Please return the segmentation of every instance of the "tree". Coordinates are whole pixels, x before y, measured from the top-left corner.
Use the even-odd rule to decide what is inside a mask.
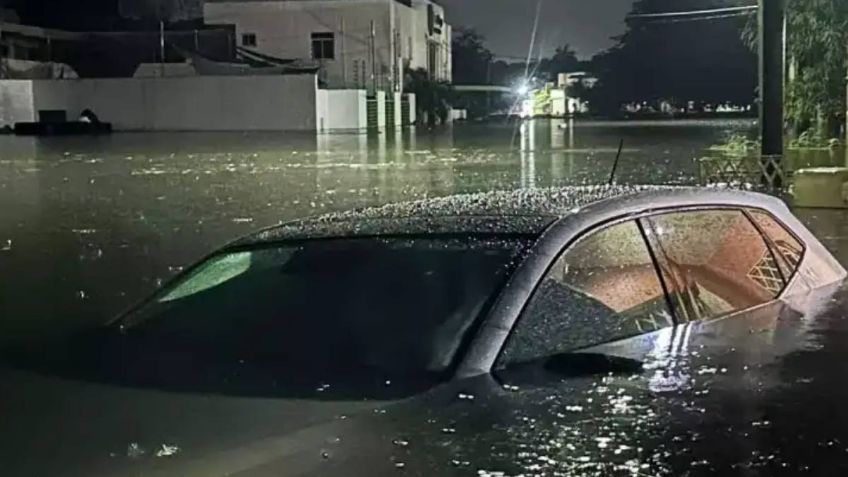
[[[425,123],[430,126],[434,126],[440,123],[444,124],[447,120],[450,111],[453,95],[453,91],[450,84],[445,82],[432,80],[428,71],[423,69],[407,70],[405,81],[405,90],[416,95],[416,111],[419,118],[419,123]]]
[[[491,69],[493,58],[492,52],[485,47],[485,38],[473,29],[461,27],[455,30],[452,41],[453,75],[455,84],[489,84],[491,80]]]
[[[688,11],[738,5],[733,0],[638,0],[626,21],[628,30],[616,40],[616,45],[592,59],[590,70],[601,80],[593,93],[593,108],[600,108],[612,113],[618,111],[623,103],[646,102],[656,105],[665,100],[684,107],[690,102],[749,104],[754,101],[757,81],[757,59],[740,38],[746,22],[744,17],[698,19],[685,21],[639,17],[640,14]]]
[[[794,0],[789,3],[787,22],[787,50],[794,74],[790,75],[787,91],[786,113],[789,120],[795,124],[797,133],[802,133],[814,127],[817,134],[824,138],[836,136],[846,105],[846,72],[848,68],[848,2],[837,0]]]
[[[556,80],[557,75],[561,73],[572,72],[576,71],[582,68],[582,63],[578,58],[575,51],[567,44],[557,48],[553,56],[542,60],[539,65],[539,72],[547,77],[548,80]]]
[[[846,101],[846,88],[845,77],[848,63],[848,3],[836,0],[790,0],[787,6],[787,67],[788,71],[785,97],[786,119],[795,135],[811,134],[819,139],[835,136],[840,122],[845,120],[843,111]],[[753,52],[758,50],[758,18],[751,16],[742,36],[743,40]]]

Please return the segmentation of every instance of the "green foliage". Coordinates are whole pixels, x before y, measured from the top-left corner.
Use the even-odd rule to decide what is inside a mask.
[[[841,143],[839,140],[825,137],[817,130],[809,130],[803,132],[796,138],[790,141],[789,147],[793,149],[829,149],[838,147]]]
[[[787,9],[787,59],[790,72],[786,88],[786,118],[799,134],[807,133],[806,140],[796,139],[802,143],[809,139],[835,135],[837,120],[843,115],[846,103],[846,72],[848,68],[848,2],[841,0],[790,0]],[[752,15],[741,37],[752,51],[756,51],[758,44],[758,25],[756,17]],[[815,144],[826,144],[827,140],[819,140]]]
[[[727,137],[723,143],[709,147],[709,150],[732,156],[746,156],[754,154],[759,154],[761,147],[761,141],[750,139],[747,136],[738,134],[732,134]],[[839,140],[826,138],[814,131],[805,131],[789,143],[789,149],[831,149],[839,147],[842,143]]]
[[[439,81],[433,81],[427,71],[423,69],[407,70],[405,90],[416,95],[416,110],[421,121],[425,121],[428,125],[433,126],[440,123],[444,124],[447,120],[454,97],[454,91],[450,83]]]
[[[797,125],[800,131],[808,131],[814,124],[819,123],[818,137],[833,135],[834,121],[844,113],[846,102],[846,72],[848,68],[848,2],[840,0],[794,0],[789,3],[787,22],[787,50],[789,59],[797,69],[797,76],[789,82],[787,89],[786,116]]]
[[[750,154],[758,152],[760,149],[760,141],[750,139],[746,136],[738,134],[732,134],[726,138],[724,143],[710,147],[710,150],[720,152],[724,154],[735,156],[746,156]]]

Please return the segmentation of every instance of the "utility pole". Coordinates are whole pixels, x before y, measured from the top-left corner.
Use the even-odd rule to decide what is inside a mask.
[[[165,39],[164,24],[164,20],[160,19],[159,24],[159,49],[160,63],[165,63]]]
[[[785,22],[786,0],[759,0],[758,16],[759,46],[760,123],[762,143],[761,154],[766,173],[764,180],[765,185],[781,189],[783,176],[780,171],[784,149],[784,75],[785,53]]]
[[[4,43],[2,38],[3,32],[3,28],[5,21],[5,0],[0,0],[0,79],[6,78],[6,57],[9,53],[8,51],[4,51]]]
[[[376,55],[376,47],[375,43],[376,39],[376,29],[375,22],[372,20],[370,23],[370,29],[369,42],[370,48],[371,70],[371,79],[373,91],[374,91],[376,95],[377,86],[376,82],[377,80]]]
[[[340,24],[339,28],[340,32],[340,57],[342,70],[341,72],[342,78],[343,88],[348,88],[347,78],[346,51],[346,42],[345,21],[343,15],[340,19]]]

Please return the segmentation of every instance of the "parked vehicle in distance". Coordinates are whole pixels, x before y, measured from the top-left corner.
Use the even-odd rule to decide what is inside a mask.
[[[100,330],[34,350],[7,352],[0,387],[0,457],[7,475],[281,476],[292,475],[759,475],[832,474],[848,468],[848,387],[843,383],[842,363],[848,361],[845,270],[778,199],[744,191],[654,187],[580,187],[455,196],[331,215],[284,224],[238,240],[185,271],[151,297]]]

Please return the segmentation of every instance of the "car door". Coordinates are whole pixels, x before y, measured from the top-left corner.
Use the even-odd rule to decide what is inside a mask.
[[[791,353],[797,345],[794,311],[775,300],[786,283],[770,247],[742,209],[697,209],[665,211],[601,225],[565,247],[537,286],[498,359],[488,389],[482,379],[462,390],[477,397],[473,402],[458,400],[446,419],[451,434],[440,441],[461,465],[470,462],[487,475],[671,475],[736,469],[771,443],[752,442],[743,447],[743,430],[731,440],[723,439],[729,426],[762,424],[769,397],[759,391],[779,383],[778,371],[764,365],[783,353]],[[745,402],[736,402],[750,392],[755,398]],[[761,435],[757,427],[750,434]]]
[[[514,328],[495,366],[501,368],[514,364],[530,362],[548,357],[651,332],[674,325],[670,304],[640,223],[636,220],[629,220],[595,229],[567,247],[547,271]]]
[[[401,449],[394,453],[410,470],[427,469],[415,475],[720,475],[750,470],[752,475],[772,475],[787,463],[779,459],[781,444],[769,431],[777,409],[793,395],[785,390],[784,367],[773,365],[785,357],[792,357],[806,346],[805,328],[796,311],[776,300],[804,249],[785,235],[780,238],[790,244],[775,268],[773,250],[743,209],[696,208],[657,212],[601,224],[565,246],[543,276],[519,318],[491,374],[454,382],[425,399],[426,405],[410,413],[389,409],[386,416],[400,432]],[[781,260],[788,268],[781,272]]]
[[[657,212],[595,228],[568,245],[548,270],[525,307],[499,357],[495,367],[502,368],[647,334],[678,324],[715,319],[768,304],[780,296],[798,265],[804,248],[763,213],[732,208],[692,208]],[[785,245],[779,250],[763,233],[767,225],[771,236],[783,231],[779,241]]]
[[[662,281],[669,296],[673,313],[679,323],[720,318],[731,314],[761,306],[775,300],[786,287],[790,268],[781,266],[780,252],[771,247],[749,214],[739,209],[696,209],[657,214],[641,218],[640,223],[656,258]]]

